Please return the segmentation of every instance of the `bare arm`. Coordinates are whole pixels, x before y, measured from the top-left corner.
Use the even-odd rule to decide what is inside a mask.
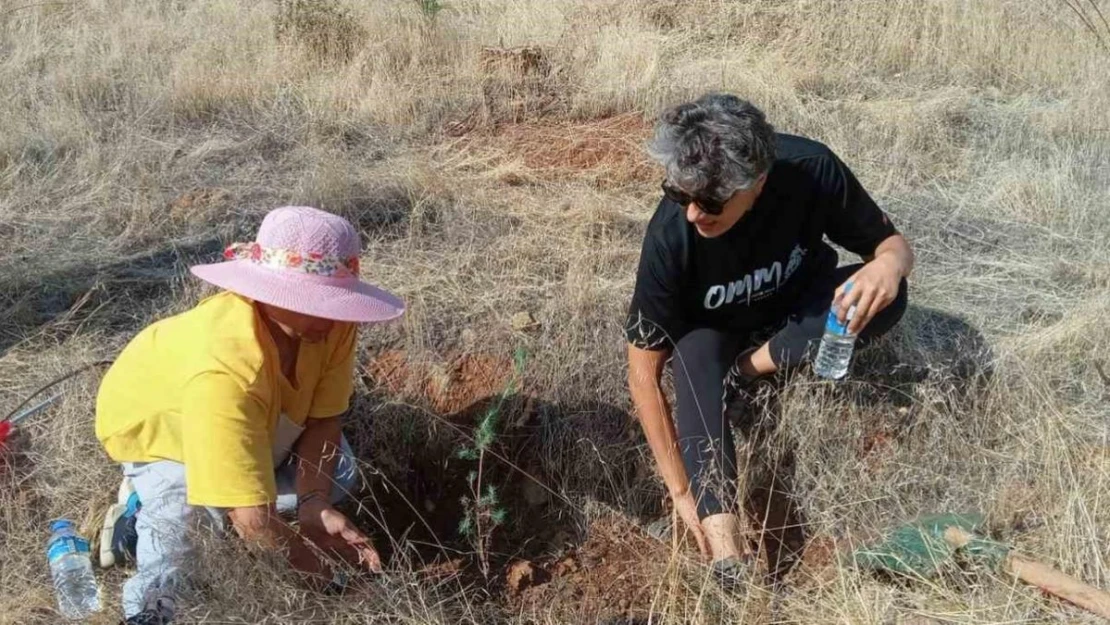
[[[246,541],[268,550],[287,549],[287,558],[293,568],[310,576],[310,584],[319,588],[324,587],[331,579],[332,572],[329,566],[318,558],[301,537],[287,524],[281,519],[273,505],[265,505],[231,509],[229,516],[237,533]]]
[[[660,385],[661,375],[669,352],[645,350],[629,345],[628,349],[629,371],[629,386],[635,409],[660,473],[669,492],[677,513],[691,532],[701,553],[709,555],[709,545],[699,519],[697,506],[682,459],[678,444],[670,407]]]
[[[882,241],[876,248],[874,255],[863,258],[867,263],[882,258],[891,262],[897,267],[900,278],[908,278],[912,272],[915,262],[915,255],[907,239],[902,234],[894,234]]]
[[[333,551],[350,562],[363,565],[375,572],[381,571],[380,556],[373,547],[370,539],[344,515],[330,504],[336,466],[340,457],[341,417],[320,419],[309,419],[295,447],[298,464],[296,479],[296,489],[298,496],[298,518],[302,532],[320,548]]]
[[[848,297],[843,297],[844,284],[838,287],[834,300],[839,302],[841,322],[845,321],[849,308],[853,305],[857,305],[857,313],[849,326],[850,332],[857,333],[877,314],[897,298],[900,281],[910,275],[914,266],[915,258],[908,241],[899,233],[885,239],[876,247],[875,254],[864,258],[866,264],[848,280],[854,283]],[[772,373],[778,370],[770,354],[770,341],[755,350],[743,355],[740,359],[741,369],[746,376],[755,377]]]
[[[629,385],[631,397],[642,428],[665,484],[674,498],[689,491],[689,480],[682,462],[670,407],[660,385],[662,369],[670,352],[645,350],[629,345],[628,350]]]
[[[845,293],[845,284],[837,288],[833,301],[839,306],[839,319],[844,322],[851,307],[856,306],[856,313],[849,324],[849,331],[856,334],[865,327],[873,317],[896,299],[901,279],[909,277],[914,265],[914,254],[907,240],[901,234],[894,234],[883,240],[876,248],[873,257],[865,258],[866,264],[847,281],[853,284],[852,289]]]
[[[303,503],[318,498],[325,502],[329,501],[333,485],[335,470],[340,452],[341,417],[322,419],[310,419],[306,421],[306,427],[298,439],[294,449],[298,467],[296,474],[295,483],[298,500]]]

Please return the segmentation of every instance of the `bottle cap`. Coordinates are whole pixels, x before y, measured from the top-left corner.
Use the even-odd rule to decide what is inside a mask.
[[[70,528],[74,528],[74,523],[67,519],[55,519],[50,522],[50,530],[53,532],[63,529]]]

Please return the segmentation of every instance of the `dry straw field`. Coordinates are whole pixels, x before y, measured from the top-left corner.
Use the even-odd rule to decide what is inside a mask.
[[[204,292],[184,271],[189,263],[215,258],[225,242],[248,239],[265,211],[283,204],[312,204],[350,217],[366,236],[365,273],[410,302],[403,324],[363,332],[358,395],[346,429],[360,456],[365,485],[347,508],[389,557],[386,576],[360,579],[343,598],[310,594],[278,563],[229,540],[204,540],[200,584],[179,611],[184,623],[1095,623],[1092,617],[981,567],[955,567],[934,580],[883,580],[835,557],[850,540],[932,511],[981,510],[993,535],[1096,585],[1110,588],[1110,381],[1099,362],[1110,359],[1110,46],[1109,5],[1099,0],[372,0],[79,0],[55,2],[1,1],[0,8],[0,407],[5,413],[42,383],[85,363],[111,358],[145,322],[189,307]],[[661,174],[643,155],[652,120],[663,107],[711,90],[733,91],[764,108],[777,129],[821,139],[839,153],[917,247],[910,310],[894,336],[858,360],[853,380],[833,389],[803,374],[790,381],[777,406],[777,425],[755,459],[794,450],[794,488],[808,548],[773,588],[757,580],[734,594],[720,591],[687,545],[643,531],[666,507],[625,389],[622,326],[644,228],[655,206]],[[56,623],[43,548],[47,518],[87,516],[111,497],[120,476],[92,436],[96,373],[63,383],[64,399],[29,423],[0,462],[0,622]],[[460,533],[474,461],[461,457],[480,418],[497,415],[483,480],[499,488],[481,533]],[[99,573],[109,607],[94,623],[115,623],[124,570]]]

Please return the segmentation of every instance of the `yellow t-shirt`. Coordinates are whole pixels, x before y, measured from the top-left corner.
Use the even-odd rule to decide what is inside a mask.
[[[218,507],[247,507],[276,501],[275,475],[271,450],[280,413],[301,426],[310,418],[331,418],[347,411],[353,388],[353,373],[357,326],[338,322],[323,343],[300,342],[294,386],[282,373],[277,349],[255,305],[246,298],[227,292],[203,300],[192,310],[158,322],[143,330],[122,352],[104,378],[97,399],[96,433],[110,457],[119,462],[148,462],[165,459],[185,464],[188,504]]]

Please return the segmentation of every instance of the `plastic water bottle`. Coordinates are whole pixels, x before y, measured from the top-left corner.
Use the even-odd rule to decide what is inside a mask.
[[[63,519],[51,522],[51,536],[47,545],[47,554],[60,614],[70,619],[83,619],[101,610],[100,593],[91,563],[90,549],[88,541],[79,535],[73,522]]]
[[[845,323],[839,322],[836,305],[830,307],[826,322],[826,328],[820,344],[814,365],[814,370],[817,375],[823,378],[837,380],[843,378],[847,373],[857,336],[848,332],[848,324],[855,315],[856,310],[854,305],[850,307],[847,313]],[[847,294],[851,288],[851,283],[847,284],[843,293]]]

